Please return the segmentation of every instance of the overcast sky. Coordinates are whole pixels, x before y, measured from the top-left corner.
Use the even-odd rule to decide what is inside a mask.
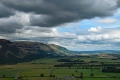
[[[0,38],[3,39],[7,39],[13,41],[34,41],[46,43],[51,44],[56,44],[65,47],[70,50],[76,50],[80,51],[85,50],[85,51],[92,50],[120,50],[120,0],[0,0]]]

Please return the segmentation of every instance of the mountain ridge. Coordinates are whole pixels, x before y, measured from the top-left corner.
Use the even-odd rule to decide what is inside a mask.
[[[92,51],[71,51],[72,53],[77,54],[85,54],[83,53],[88,54],[108,54],[112,53],[112,54],[116,53],[120,53],[120,50],[94,50]]]
[[[68,54],[69,50],[66,49],[66,48],[53,44],[55,45],[51,44],[46,44],[38,42],[34,42],[22,41],[12,42],[8,40],[2,39],[0,39],[0,63],[9,63],[16,62],[29,61],[35,59],[47,57],[58,56],[62,56]]]

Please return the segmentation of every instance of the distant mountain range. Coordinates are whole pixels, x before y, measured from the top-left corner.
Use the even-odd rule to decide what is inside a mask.
[[[117,54],[115,53],[119,54],[120,52],[120,50],[96,50],[94,51],[71,51],[71,53],[78,54],[111,54],[109,53],[114,54],[114,53]]]
[[[68,54],[70,51],[63,47],[57,45],[51,44],[47,44],[36,42],[29,42],[25,41],[19,42],[12,42],[8,40],[2,39],[0,39],[0,62],[1,64],[8,63],[15,63],[19,62],[28,61],[41,58],[47,57],[58,56],[62,56]]]

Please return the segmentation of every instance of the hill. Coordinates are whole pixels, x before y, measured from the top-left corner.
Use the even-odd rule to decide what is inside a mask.
[[[0,39],[0,61],[1,65],[3,63],[9,63],[7,62],[11,63],[16,61],[14,60],[18,60],[16,59],[23,57],[21,56],[25,55],[23,51],[22,53],[22,50],[17,47],[16,48],[16,44],[15,46],[12,42],[8,41],[10,40]]]
[[[29,53],[30,54],[38,54],[43,53],[57,55],[66,55],[68,51],[69,52],[70,51],[65,48],[54,44],[46,44],[38,42],[29,42],[23,41],[21,42],[16,42],[12,43],[14,44],[23,51],[27,54]]]
[[[2,39],[0,39],[0,62],[1,64],[10,63],[14,63],[18,62],[29,61],[35,59],[47,57],[58,56],[62,56],[68,54],[69,50],[68,50],[65,48],[57,45],[51,44],[47,44],[36,42],[29,42],[25,41],[19,42],[12,42],[8,40]]]

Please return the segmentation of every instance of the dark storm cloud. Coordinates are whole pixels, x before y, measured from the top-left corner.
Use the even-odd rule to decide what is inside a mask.
[[[8,33],[6,34],[10,33],[14,33],[16,30],[17,29],[21,29],[23,26],[19,19],[18,19],[14,17],[12,17],[8,18],[0,19],[0,33]]]
[[[48,15],[40,16],[34,17],[36,16],[31,16],[30,19],[31,23],[30,24],[35,26],[46,27],[51,27],[55,26],[66,23],[71,22],[74,20],[79,20],[76,18],[80,17],[77,15],[72,14],[74,15],[72,15],[69,13],[65,15]]]
[[[7,7],[0,3],[0,18],[12,16],[10,15],[14,15],[14,11],[11,9]]]
[[[3,0],[2,3],[10,8],[12,8],[20,11],[27,12],[32,12],[34,16],[35,14],[38,15],[42,15],[41,17],[39,16],[38,17],[32,16],[30,18],[30,25],[44,27],[51,27],[59,25],[66,23],[73,22],[80,20],[93,18],[98,16],[99,17],[111,16],[113,13],[115,9],[114,5],[110,5],[108,1],[104,0],[63,0],[65,1],[57,0],[8,0],[10,1]]]
[[[117,1],[117,6],[120,7],[120,0]]]
[[[51,30],[53,29],[44,27],[32,26],[26,26],[24,29],[23,31],[22,29],[23,33],[25,29],[26,30],[33,30],[34,32],[39,31],[37,32],[42,32],[49,33],[53,31]]]
[[[53,4],[49,3],[49,0],[13,0],[5,1],[7,0],[2,0],[2,3],[7,6],[11,8],[13,8],[20,11],[27,12],[33,12],[37,14],[49,14],[55,12],[53,11],[58,9],[55,7],[58,7]]]

